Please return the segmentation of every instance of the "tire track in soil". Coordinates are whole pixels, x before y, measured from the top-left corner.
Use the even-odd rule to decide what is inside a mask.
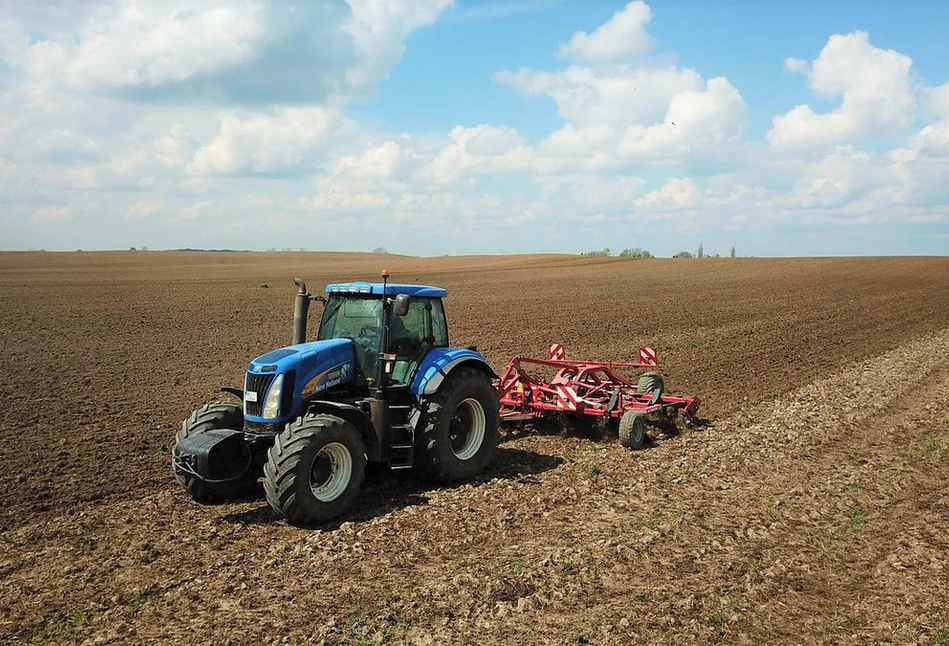
[[[352,521],[321,531],[302,531],[279,522],[256,502],[209,508],[183,504],[183,497],[165,492],[76,512],[9,532],[0,540],[0,635],[14,640],[40,636],[51,642],[189,640],[199,635],[218,643],[320,642],[333,643],[567,643],[824,641],[932,641],[949,620],[940,598],[948,546],[944,532],[949,454],[936,459],[920,447],[925,439],[949,440],[947,413],[938,405],[949,397],[949,328],[775,400],[743,410],[706,432],[686,434],[631,455],[616,444],[557,437],[529,438],[534,451],[563,459],[517,477],[518,460],[511,460],[488,481],[442,490],[406,489],[389,499],[392,509],[358,508]],[[78,609],[87,614],[84,626],[70,620]],[[505,443],[506,451],[516,451],[521,438]],[[392,481],[375,484],[380,495]]]

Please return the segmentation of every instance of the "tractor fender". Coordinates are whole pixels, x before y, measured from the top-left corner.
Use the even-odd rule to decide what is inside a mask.
[[[382,452],[376,432],[369,415],[358,406],[342,402],[323,400],[310,400],[305,412],[313,414],[330,414],[343,419],[353,424],[359,432],[364,442],[367,453],[367,458],[371,461],[378,461]]]
[[[484,373],[488,379],[498,378],[481,353],[469,349],[449,348],[433,348],[423,359],[410,386],[410,391],[418,397],[434,394],[453,370],[463,366],[477,369]]]

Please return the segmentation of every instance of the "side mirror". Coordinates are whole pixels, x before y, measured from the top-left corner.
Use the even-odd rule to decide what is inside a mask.
[[[393,312],[396,316],[403,317],[409,312],[410,299],[408,295],[404,294],[399,294],[394,299]]]

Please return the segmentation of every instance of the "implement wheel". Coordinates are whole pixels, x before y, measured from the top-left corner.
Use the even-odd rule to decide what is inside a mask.
[[[307,525],[328,521],[341,515],[349,509],[359,492],[365,476],[366,460],[364,443],[357,429],[350,423],[336,416],[321,414],[304,416],[291,424],[275,438],[275,442],[268,452],[268,460],[264,467],[264,488],[269,505],[292,523]]]
[[[619,428],[619,438],[622,445],[628,449],[635,450],[641,449],[646,444],[646,430],[645,421],[642,413],[635,411],[626,411],[620,419]]]
[[[485,374],[475,369],[457,368],[449,377],[438,392],[428,399],[420,426],[422,430],[418,447],[417,470],[422,477],[433,481],[447,483],[469,478],[481,472],[494,454],[499,438],[499,408],[497,392]]]
[[[637,391],[640,393],[650,393],[652,397],[649,403],[653,404],[657,403],[664,391],[664,379],[660,373],[651,371],[642,374],[637,385]]]

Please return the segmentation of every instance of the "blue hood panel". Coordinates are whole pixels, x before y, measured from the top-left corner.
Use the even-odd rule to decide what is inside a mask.
[[[272,423],[285,421],[297,415],[306,399],[335,386],[351,381],[355,375],[353,342],[349,339],[332,339],[321,341],[313,341],[276,350],[263,355],[251,361],[247,372],[253,374],[284,374],[294,371],[292,399],[289,408],[280,411],[281,417],[274,419],[270,419],[249,415],[245,416],[248,421]]]

